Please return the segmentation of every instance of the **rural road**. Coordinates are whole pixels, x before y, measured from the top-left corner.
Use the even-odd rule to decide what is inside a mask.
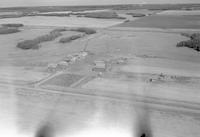
[[[59,91],[19,86],[11,86],[8,84],[0,84],[0,107],[3,113],[0,116],[6,124],[0,124],[0,128],[14,129],[13,130],[16,137],[32,136],[40,124],[49,121],[56,123],[56,129],[63,137],[67,134],[73,135],[76,130],[83,130],[87,127],[98,127],[98,126],[106,128],[117,125],[117,129],[120,127],[129,130],[132,125],[134,128],[135,119],[142,113],[147,113],[152,122],[152,129],[155,137],[159,136],[165,132],[167,133],[162,137],[183,137],[182,135],[186,134],[197,135],[198,129],[200,125],[200,121],[190,121],[199,118],[200,112],[200,105],[190,102],[184,102],[173,100],[160,99],[142,96],[126,94],[119,94],[108,92],[102,92],[78,89],[69,88],[64,91]]]

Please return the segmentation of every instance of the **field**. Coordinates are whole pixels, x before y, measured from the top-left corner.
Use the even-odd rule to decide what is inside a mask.
[[[16,18],[2,19],[0,20],[0,24],[11,23],[21,23],[25,25],[36,26],[54,26],[54,27],[58,26],[63,27],[63,26],[68,27],[93,27],[102,28],[112,26],[123,22],[123,20],[108,20],[104,19],[86,18],[68,17],[69,18],[52,17],[34,16],[32,17],[26,17]]]
[[[135,104],[133,110],[131,105],[125,104],[119,101],[102,100],[83,97],[64,95],[60,96],[57,94],[46,94],[46,93],[37,91],[37,95],[33,90],[28,93],[24,90],[18,90],[17,94],[14,94],[14,97],[10,96],[6,96],[6,94],[1,95],[1,102],[0,106],[3,113],[0,114],[0,116],[5,122],[4,126],[1,125],[1,129],[6,129],[2,132],[8,135],[16,135],[14,131],[12,132],[8,132],[15,126],[17,126],[18,135],[23,136],[27,135],[32,136],[35,130],[41,124],[40,121],[45,120],[50,121],[56,123],[57,127],[56,130],[59,135],[64,137],[66,134],[71,137],[75,136],[79,136],[82,132],[87,132],[90,136],[95,135],[95,133],[101,134],[106,133],[110,136],[114,135],[117,136],[121,135],[129,136],[136,133],[129,127],[133,127],[134,123],[135,123],[137,118],[141,116],[139,112],[146,111],[139,107]],[[188,136],[192,135],[199,134],[199,125],[198,116],[194,117],[188,115],[170,111],[155,110],[148,113],[151,115],[151,122],[157,124],[152,124],[152,128],[155,136],[160,136],[165,133],[167,137],[167,134],[172,134],[175,136],[182,136],[186,135]],[[118,123],[118,127],[109,124],[114,124]],[[100,124],[97,120],[97,119],[101,121]],[[16,106],[12,105],[16,103]],[[15,125],[12,128],[11,125]],[[78,129],[80,132],[76,132]],[[67,127],[66,129],[63,127]]]
[[[0,24],[7,24],[7,28],[16,28],[16,24],[24,24],[19,29],[19,33],[5,34],[0,35],[0,113],[0,127],[8,137],[13,136],[20,137],[35,136],[35,134],[41,127],[50,126],[57,136],[82,137],[83,134],[93,137],[97,135],[113,137],[136,137],[140,131],[147,130],[155,137],[195,137],[200,135],[200,104],[200,98],[199,94],[200,82],[200,54],[194,50],[186,47],[178,48],[177,43],[190,39],[181,34],[188,34],[199,33],[199,27],[200,17],[195,14],[199,11],[182,10],[182,8],[191,8],[191,6],[181,5],[128,5],[115,5],[117,6],[83,7],[70,7],[67,11],[65,6],[61,7],[47,7],[11,8],[0,9],[5,12],[22,12],[27,14],[20,18],[6,18],[0,19]],[[41,14],[61,14],[69,12],[76,12],[80,14],[105,12],[110,11],[114,12],[121,17],[125,17],[127,21],[119,19],[103,19],[80,17],[76,17],[79,15],[72,15],[65,17],[52,17],[27,15],[36,11]],[[18,43],[22,43],[27,40],[36,41],[39,48],[26,50],[17,47]],[[141,17],[132,17],[132,14],[144,14],[147,16]],[[50,37],[55,30],[59,32],[58,36]],[[197,4],[194,8],[199,8]]]
[[[129,27],[150,28],[154,28],[171,29],[198,29],[200,26],[199,24],[200,18],[199,16],[187,16],[189,15],[183,16],[165,15],[157,15],[153,16],[150,16],[138,19],[139,20],[129,22],[122,24],[121,24],[117,26],[124,27]]]
[[[200,10],[192,10],[188,11],[184,10],[166,10],[168,11],[163,11],[157,14],[160,15],[169,15],[178,16],[193,15],[199,15],[200,14]]]
[[[30,70],[24,70],[18,67],[1,67],[0,72],[1,79],[1,83],[9,83],[14,85],[16,84],[25,85],[34,83],[41,80],[42,79],[46,78],[49,74],[47,73],[41,72]]]

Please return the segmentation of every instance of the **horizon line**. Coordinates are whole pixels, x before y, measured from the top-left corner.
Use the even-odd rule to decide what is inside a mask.
[[[193,5],[197,4],[195,5],[200,5],[200,3],[144,3],[146,4],[142,3],[138,3],[132,4],[133,3],[129,4],[99,4],[95,5],[93,4],[89,5],[91,4],[83,5],[85,4],[75,5],[43,5],[39,6],[41,5],[35,6],[27,6],[29,5],[25,6],[9,6],[3,7],[5,6],[1,7],[0,5],[0,9],[7,8],[24,8],[39,7],[83,7],[92,6],[90,7],[94,6],[98,7],[105,6],[113,6],[128,5],[143,5],[141,6],[148,5]]]

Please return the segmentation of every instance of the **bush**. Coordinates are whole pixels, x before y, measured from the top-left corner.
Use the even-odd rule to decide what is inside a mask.
[[[49,33],[54,33],[67,31],[67,29],[65,28],[57,28],[53,30]]]
[[[2,24],[3,27],[23,27],[25,25],[21,24]]]
[[[18,46],[16,47],[27,50],[28,49],[36,49],[40,46],[38,46],[39,43],[34,40],[27,40],[20,42],[16,45]]]
[[[188,33],[188,35],[184,34],[184,36],[188,37],[189,35],[190,38],[190,40],[184,41],[182,41],[176,44],[178,45],[175,46],[180,47],[186,47],[191,48],[197,51],[200,51],[200,34],[199,33],[195,33],[190,35]]]
[[[83,36],[80,35],[73,35],[73,36],[61,38],[59,41],[61,43],[67,43],[80,38]]]
[[[191,36],[191,34],[185,33],[181,33],[182,36],[190,38]]]
[[[133,17],[143,17],[147,15],[140,13],[126,13],[127,15],[131,15]]]
[[[95,12],[91,13],[85,13],[84,16],[90,18],[95,18],[110,19],[114,19],[112,18],[117,19],[126,19],[123,17],[119,17],[117,13],[115,12]]]
[[[50,16],[63,17],[69,17],[70,15],[71,14],[61,13],[52,13],[50,14],[39,14],[39,16]]]
[[[187,33],[181,33],[181,35],[187,37],[191,39],[200,39],[200,33],[195,33],[191,34]]]
[[[178,43],[177,43],[176,47],[185,47],[186,43],[186,41],[182,41]]]
[[[77,28],[75,29],[71,29],[71,31],[75,31],[82,32],[88,35],[93,34],[97,33],[96,32],[96,30],[89,28]]]
[[[12,28],[2,27],[0,29],[0,34],[10,34],[19,32],[21,31],[16,28]]]
[[[130,20],[126,20],[123,22],[127,23],[125,22],[130,22]]]
[[[34,40],[39,43],[49,41],[55,40],[56,38],[62,35],[62,34],[58,32],[53,32],[55,33],[50,32],[50,34],[44,35],[39,37]]]
[[[199,41],[200,37],[200,33],[195,33],[191,35],[190,38],[193,39],[198,39]]]
[[[62,36],[62,33],[59,32],[64,31],[64,29],[56,29],[52,31],[48,34],[41,36],[38,37],[32,40],[26,40],[18,43],[17,46],[17,47],[25,50],[30,49],[37,49],[39,48],[39,44],[43,42],[51,41],[56,39],[57,37]]]

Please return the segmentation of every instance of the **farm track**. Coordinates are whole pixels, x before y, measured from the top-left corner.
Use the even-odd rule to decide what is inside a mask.
[[[155,98],[155,97],[144,96],[127,93],[120,93],[104,91],[95,91],[82,89],[68,88],[64,88],[66,89],[61,91],[39,88],[33,88],[21,86],[14,86],[14,93],[20,96],[38,96],[47,95],[49,96],[60,95],[60,97],[69,96],[82,98],[87,100],[88,99],[93,99],[105,101],[104,100],[112,101],[116,101],[127,104],[131,104],[139,107],[146,106],[151,109],[155,110],[171,112],[175,112],[189,115],[198,116],[200,115],[200,105],[199,103],[191,102],[187,102],[174,100],[168,99]],[[0,87],[8,87],[9,89],[9,84],[0,84]]]

